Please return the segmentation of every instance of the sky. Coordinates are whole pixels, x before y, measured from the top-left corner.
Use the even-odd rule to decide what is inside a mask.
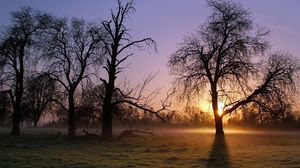
[[[132,14],[126,24],[133,38],[138,39],[146,37],[152,37],[158,44],[158,52],[150,51],[137,51],[133,57],[128,61],[129,65],[123,75],[134,85],[146,77],[150,73],[157,74],[156,78],[153,80],[149,90],[163,87],[162,92],[166,91],[171,85],[172,77],[167,66],[168,59],[182,41],[184,36],[197,30],[201,24],[203,24],[210,13],[206,0],[135,0],[136,13]],[[273,51],[282,50],[289,52],[300,59],[300,48],[299,44],[300,36],[300,0],[235,0],[251,11],[255,23],[267,28],[272,32],[269,38]],[[17,10],[22,6],[28,6],[45,11],[50,12],[57,16],[76,17],[85,19],[91,21],[98,21],[101,19],[109,19],[110,9],[114,9],[117,5],[117,0],[23,0],[0,0],[0,26],[9,24],[9,12]]]

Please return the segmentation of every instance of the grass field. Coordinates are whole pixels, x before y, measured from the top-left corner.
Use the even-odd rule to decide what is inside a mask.
[[[213,133],[206,131],[198,131],[166,130],[149,135],[117,139],[112,141],[103,141],[96,137],[79,136],[71,139],[63,135],[56,137],[55,131],[47,131],[23,130],[23,136],[16,138],[8,137],[5,129],[0,130],[0,167],[59,167],[98,167],[102,168],[109,167],[169,167],[201,167],[241,167],[245,168],[270,167],[300,167],[300,134],[296,133],[278,133],[274,132],[270,133],[254,132],[230,132],[229,130],[224,138],[215,138]]]

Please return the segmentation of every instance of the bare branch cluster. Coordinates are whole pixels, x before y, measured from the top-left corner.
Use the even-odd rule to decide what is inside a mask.
[[[115,82],[118,74],[122,72],[127,66],[123,64],[134,54],[132,52],[128,53],[128,49],[135,47],[142,50],[144,46],[156,49],[157,44],[153,39],[149,38],[145,38],[138,40],[133,40],[127,28],[124,23],[127,18],[129,14],[135,11],[133,1],[128,2],[124,4],[120,1],[118,1],[118,6],[116,10],[111,12],[111,20],[101,22],[103,28],[108,36],[102,39],[106,53],[107,53],[106,61],[104,67],[108,77],[108,79],[100,79],[105,87],[105,93],[101,96],[103,99],[103,128],[106,125],[110,125],[109,122],[111,121],[112,115],[111,113],[113,108],[120,104],[125,103],[143,110],[154,114],[161,119],[164,120],[164,117],[159,115],[162,111],[167,110],[167,101],[162,102],[162,108],[157,110],[153,110],[149,105],[150,101],[158,94],[158,90],[154,91],[147,96],[143,96],[143,92],[145,88],[152,79],[153,77],[151,75],[135,88],[127,89],[125,92],[123,88],[116,87]],[[112,98],[117,95],[118,99],[114,100]],[[107,120],[108,124],[104,124]]]
[[[19,125],[21,117],[21,104],[23,99],[24,87],[24,79],[27,77],[29,68],[27,67],[31,65],[33,59],[32,55],[35,45],[41,41],[39,37],[43,35],[49,27],[52,19],[51,15],[28,7],[24,7],[19,10],[11,13],[11,23],[1,35],[0,50],[0,66],[1,70],[0,79],[0,83],[3,88],[10,90],[9,94],[11,103],[13,107],[13,112],[12,116],[13,120],[13,126],[11,134],[14,135],[19,135],[20,133]]]

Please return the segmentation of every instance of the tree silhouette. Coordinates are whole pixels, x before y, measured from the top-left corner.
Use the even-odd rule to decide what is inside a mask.
[[[155,94],[153,93],[147,96],[143,96],[142,93],[147,84],[152,80],[153,76],[148,77],[136,88],[124,90],[124,88],[118,88],[115,84],[116,79],[118,74],[122,72],[124,68],[123,63],[127,61],[133,54],[131,51],[128,55],[128,50],[134,47],[141,48],[145,45],[149,47],[154,47],[156,50],[156,42],[150,38],[146,38],[138,40],[132,40],[132,39],[127,28],[124,24],[128,17],[130,13],[134,12],[135,10],[133,1],[130,1],[124,4],[119,0],[117,9],[115,11],[111,10],[111,20],[107,21],[102,21],[102,25],[109,38],[103,39],[104,47],[106,51],[107,55],[106,62],[104,68],[106,71],[108,79],[100,78],[105,87],[105,92],[102,96],[103,101],[102,114],[102,136],[108,138],[112,137],[112,123],[113,111],[114,107],[120,104],[125,103],[141,109],[154,114],[160,118],[163,119],[159,114],[161,112],[165,110],[167,105],[166,100],[163,103],[162,108],[155,111],[148,105],[150,98]],[[122,98],[118,100],[113,99],[114,95],[121,95]]]
[[[42,74],[35,75],[30,77],[27,81],[25,86],[26,86],[24,98],[25,98],[24,103],[27,107],[28,111],[29,114],[27,114],[33,122],[35,127],[36,127],[40,118],[45,111],[52,106],[55,98],[57,88],[56,85],[55,80],[51,78],[50,74],[46,73],[42,73]]]
[[[23,97],[24,89],[24,78],[27,74],[31,61],[33,58],[32,51],[36,44],[40,42],[38,37],[42,35],[49,26],[51,22],[52,17],[48,14],[42,13],[44,12],[34,10],[29,7],[24,7],[19,10],[11,13],[11,24],[6,27],[5,31],[1,34],[0,49],[0,65],[1,71],[0,78],[1,76],[0,84],[5,91],[6,89],[13,107],[12,122],[12,126],[11,135],[17,136],[20,135],[20,118],[22,110],[21,105]]]
[[[178,50],[170,57],[169,64],[173,74],[177,76],[176,82],[179,89],[184,95],[197,94],[202,90],[208,86],[210,91],[212,105],[214,114],[216,131],[217,134],[223,134],[223,128],[222,119],[224,115],[229,114],[247,103],[255,103],[267,110],[267,111],[276,113],[282,110],[285,100],[285,89],[293,85],[295,73],[298,69],[297,61],[285,53],[276,53],[271,55],[266,63],[258,64],[259,56],[265,52],[268,48],[268,43],[264,38],[269,32],[261,28],[255,29],[249,11],[243,8],[239,3],[228,1],[222,1],[212,0],[207,2],[212,11],[212,13],[208,19],[207,23],[200,28],[196,33],[185,37],[184,41]],[[255,74],[256,81],[261,83],[254,89],[251,88],[249,79],[253,79]],[[221,99],[226,104],[221,115],[218,112],[218,103]]]
[[[84,20],[73,18],[70,24],[66,18],[57,18],[55,21],[52,29],[48,31],[47,40],[44,41],[47,43],[42,45],[44,53],[45,62],[48,66],[47,68],[52,78],[60,84],[64,93],[67,97],[67,103],[64,103],[65,98],[61,101],[57,101],[68,114],[68,136],[74,136],[76,131],[75,118],[75,111],[76,107],[75,100],[75,93],[78,88],[79,84],[85,80],[89,80],[91,73],[88,68],[95,64],[100,63],[103,55],[102,50],[102,44],[100,39],[102,38],[102,30],[96,25],[91,23],[87,23]]]

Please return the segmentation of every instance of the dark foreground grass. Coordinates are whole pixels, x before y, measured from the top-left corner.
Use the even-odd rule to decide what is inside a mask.
[[[175,167],[242,167],[247,167],[251,168],[255,167],[300,167],[300,134],[294,133],[289,133],[285,134],[279,133],[266,134],[262,133],[229,133],[223,138],[215,138],[214,134],[209,133],[189,132],[174,132],[166,131],[152,135],[147,135],[136,137],[124,138],[111,141],[104,141],[99,138],[93,137],[81,136],[71,139],[63,135],[57,137],[54,133],[46,134],[40,133],[36,134],[32,131],[17,138],[8,137],[3,134],[0,135],[0,167],[66,167],[87,167],[98,167],[102,168],[109,167]]]

